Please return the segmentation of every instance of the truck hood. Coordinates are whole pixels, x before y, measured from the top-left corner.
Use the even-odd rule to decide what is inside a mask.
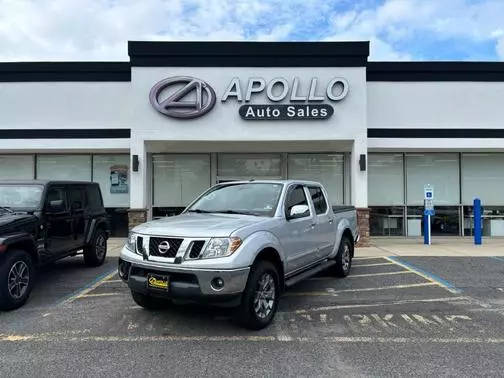
[[[271,218],[246,215],[216,214],[207,214],[188,213],[171,217],[166,217],[139,225],[132,231],[150,235],[159,235],[189,237],[224,237],[243,227],[255,225],[266,221]]]
[[[4,213],[0,213],[0,236],[3,234],[18,231],[24,230],[25,226],[36,222],[38,218],[34,215],[28,214],[18,214]]]

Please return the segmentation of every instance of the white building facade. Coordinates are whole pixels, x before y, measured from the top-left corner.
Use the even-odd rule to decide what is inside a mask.
[[[290,43],[192,42],[129,42],[130,62],[20,63],[0,63],[0,179],[71,179],[99,181],[116,236],[125,234],[128,226],[153,217],[177,214],[196,196],[213,184],[238,179],[297,178],[321,181],[327,187],[332,205],[353,205],[357,208],[364,244],[368,235],[387,236],[419,236],[422,232],[422,211],[424,185],[434,187],[436,212],[432,228],[434,235],[469,235],[473,233],[472,202],[475,197],[481,198],[484,208],[484,235],[504,236],[504,108],[501,104],[504,93],[504,63],[431,62],[403,63],[367,61],[369,46],[367,42]]]

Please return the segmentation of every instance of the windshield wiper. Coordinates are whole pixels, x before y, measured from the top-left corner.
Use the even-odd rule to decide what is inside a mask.
[[[8,207],[2,206],[0,206],[0,209],[3,210],[4,210],[10,213],[14,213],[15,212]]]
[[[257,216],[260,214],[256,213],[247,211],[231,210],[221,210],[219,211],[215,211],[215,213],[233,214],[244,215],[250,215]]]
[[[191,209],[186,212],[201,213],[212,213],[212,211],[203,210],[199,209]]]

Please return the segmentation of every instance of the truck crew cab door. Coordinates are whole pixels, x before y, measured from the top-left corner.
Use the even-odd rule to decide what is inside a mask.
[[[284,207],[286,222],[281,239],[285,251],[287,256],[287,274],[304,267],[317,260],[317,246],[315,242],[316,238],[314,237],[315,227],[315,219],[304,188],[302,185],[292,185],[287,192]]]
[[[51,185],[47,190],[44,208],[45,228],[45,249],[41,256],[44,261],[53,260],[66,253],[71,245],[72,235],[72,219],[66,197],[66,188],[63,186]]]
[[[315,234],[319,257],[322,258],[326,257],[332,253],[336,241],[336,226],[334,222],[334,214],[330,211],[326,195],[320,186],[310,186],[308,188],[313,205],[316,219]]]

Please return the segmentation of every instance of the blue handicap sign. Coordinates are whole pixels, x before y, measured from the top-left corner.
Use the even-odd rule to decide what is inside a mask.
[[[432,197],[433,193],[428,191],[425,193],[427,199],[432,199]]]
[[[425,209],[424,211],[424,215],[427,216],[434,216],[435,214],[435,210],[433,209]]]

